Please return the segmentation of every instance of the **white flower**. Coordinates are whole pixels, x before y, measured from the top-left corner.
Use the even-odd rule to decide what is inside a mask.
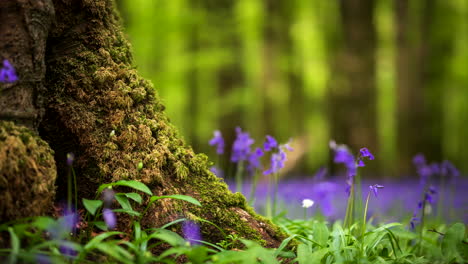
[[[307,208],[311,207],[312,205],[313,207],[314,201],[310,199],[304,199],[302,202],[302,207]]]

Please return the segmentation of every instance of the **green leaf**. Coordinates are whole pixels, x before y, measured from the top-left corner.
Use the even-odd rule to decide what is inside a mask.
[[[296,237],[298,235],[293,235],[289,237],[282,241],[282,242],[279,247],[275,250],[275,256],[278,256],[282,251],[289,243],[292,239]]]
[[[181,236],[174,232],[168,230],[162,229],[158,229],[157,231],[153,233],[148,236],[148,240],[154,238],[161,240],[171,245],[172,246],[182,246],[186,244],[186,242]]]
[[[18,252],[19,254],[20,246],[20,241],[14,231],[12,227],[10,227],[9,226],[8,231],[10,235],[11,245],[11,252],[9,258],[9,263],[12,264],[16,263]]]
[[[329,235],[329,231],[325,223],[321,222],[314,224],[313,235],[314,240],[318,242],[322,247],[326,247],[328,242]]]
[[[441,244],[441,247],[443,254],[447,259],[447,261],[451,261],[454,259],[461,263],[463,262],[462,258],[459,252],[458,248],[462,246],[462,242],[464,238],[465,232],[465,225],[461,223],[455,223],[446,232]]]
[[[125,193],[125,197],[126,196],[131,199],[140,204],[142,203],[142,199],[141,195],[140,195],[137,193]]]
[[[133,210],[121,209],[113,209],[113,212],[118,213],[125,213],[132,216],[140,217],[142,215],[138,212]]]
[[[104,221],[97,221],[93,222],[95,226],[101,230],[106,231],[108,230],[108,228]]]
[[[104,233],[98,235],[92,239],[84,246],[84,250],[89,250],[93,249],[104,240],[108,238],[113,236],[118,235],[124,234],[124,233],[116,231],[113,231]]]
[[[129,264],[134,263],[134,259],[133,255],[123,248],[119,246],[114,243],[107,242],[103,242],[96,245],[95,248],[107,255],[112,257],[120,262],[127,263]]]
[[[49,227],[55,223],[55,221],[53,218],[49,217],[37,217],[32,224],[32,226],[37,228],[41,230],[47,229]]]
[[[100,200],[90,200],[83,198],[83,200],[82,198],[83,204],[86,209],[90,214],[95,215],[96,211],[102,206],[103,202]]]
[[[176,195],[158,196],[152,196],[150,199],[150,203],[152,203],[160,199],[169,198],[181,200],[194,204],[198,206],[201,206],[200,202],[194,198],[190,196],[184,195],[178,195],[178,194]]]
[[[120,193],[119,193],[115,195],[115,197],[119,204],[121,205],[122,209],[129,210],[133,210],[130,203],[128,199],[124,194]]]
[[[101,193],[104,189],[109,187],[112,186],[124,186],[132,188],[136,190],[141,191],[150,195],[152,195],[152,193],[150,189],[144,184],[140,182],[131,180],[130,181],[122,180],[120,181],[119,181],[107,184],[102,184],[98,189],[98,193]]]

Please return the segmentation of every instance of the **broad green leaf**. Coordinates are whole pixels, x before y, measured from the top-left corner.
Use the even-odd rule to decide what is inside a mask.
[[[134,259],[133,255],[123,248],[119,246],[114,243],[107,242],[103,242],[96,245],[95,248],[107,255],[112,257],[120,262],[125,263],[131,264],[134,263]]]
[[[447,261],[451,261],[455,258],[459,263],[463,262],[460,254],[458,248],[462,246],[463,241],[465,233],[465,225],[461,223],[455,223],[447,230],[441,244],[441,247],[443,254],[447,259]]]
[[[291,240],[297,236],[298,235],[293,235],[289,237],[282,241],[282,242],[279,247],[275,250],[275,256],[278,256],[284,248],[288,245]]]
[[[181,236],[174,232],[168,230],[162,229],[158,229],[157,231],[153,233],[148,236],[148,240],[154,238],[158,239],[167,243],[171,245],[172,246],[182,246],[186,244],[186,242]]]
[[[109,187],[112,186],[124,186],[132,188],[136,190],[141,191],[150,195],[152,195],[152,193],[150,189],[144,184],[140,182],[131,180],[130,181],[122,180],[120,181],[119,181],[107,184],[102,184],[98,189],[98,193],[101,193],[104,189]]]
[[[138,212],[133,210],[121,209],[113,209],[113,212],[118,213],[125,213],[132,216],[140,217],[142,215]]]
[[[158,196],[152,196],[150,199],[150,203],[152,203],[160,199],[169,198],[181,200],[194,204],[198,206],[201,206],[200,202],[194,198],[190,196],[184,195],[178,195],[178,194],[176,195]]]
[[[124,233],[116,231],[109,231],[111,232],[106,232],[98,235],[89,241],[84,247],[85,250],[90,250],[94,248],[100,243],[104,240],[108,238],[113,236],[118,235],[124,234]]]
[[[329,231],[325,223],[321,222],[314,224],[313,235],[314,240],[318,242],[322,247],[326,247],[328,242],[329,235]]]
[[[94,221],[93,224],[98,228],[101,230],[106,231],[108,230],[108,228],[104,221]]]
[[[131,199],[140,204],[142,203],[142,198],[140,194],[136,193],[125,193],[125,197],[126,196]]]
[[[118,202],[121,205],[122,209],[129,210],[133,210],[129,201],[128,198],[121,193],[115,195],[115,198]]]
[[[93,215],[95,215],[96,211],[102,206],[103,202],[100,200],[89,200],[84,198],[82,199],[83,203],[83,204],[87,211]]]
[[[49,217],[37,217],[31,225],[41,230],[43,230],[49,227],[54,224],[55,220],[53,218]]]
[[[296,261],[300,264],[308,264],[311,259],[312,252],[310,246],[303,243],[302,243],[298,245],[297,250],[297,256]]]

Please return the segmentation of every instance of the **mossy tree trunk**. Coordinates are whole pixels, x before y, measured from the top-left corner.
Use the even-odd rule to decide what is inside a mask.
[[[78,177],[77,182],[80,197],[93,198],[99,184],[121,180],[137,180],[149,185],[155,195],[184,194],[193,196],[201,201],[203,207],[195,207],[182,202],[166,199],[150,208],[141,223],[147,227],[158,227],[168,222],[182,217],[206,219],[221,227],[228,233],[235,233],[242,237],[259,241],[269,247],[278,246],[283,237],[277,228],[267,220],[255,214],[240,193],[232,194],[224,183],[208,170],[210,163],[204,154],[196,154],[183,141],[165,115],[163,105],[151,83],[141,78],[132,65],[130,47],[123,35],[113,0],[42,0],[46,5],[52,6],[55,11],[55,20],[47,34],[38,36],[39,40],[33,40],[27,34],[20,36],[30,43],[41,41],[47,44],[46,48],[40,51],[47,69],[44,77],[35,74],[46,89],[31,88],[32,93],[44,98],[43,103],[31,96],[31,103],[36,105],[36,113],[44,113],[42,119],[37,119],[38,114],[26,120],[40,120],[38,128],[40,138],[46,141],[53,150],[58,174],[56,184],[58,190],[56,200],[64,198],[66,191],[66,153],[73,152],[76,156],[74,168]],[[212,225],[200,224],[204,240],[215,242],[224,238]],[[19,78],[25,80],[26,65],[16,63],[21,58],[13,58],[14,65],[18,65]],[[18,5],[24,0],[8,1],[13,2],[14,12],[21,13],[30,7]],[[7,146],[6,141],[0,136],[0,151]],[[126,222],[123,218],[118,229],[127,229]],[[140,171],[136,165],[143,162],[143,167]],[[18,89],[23,80],[11,88]],[[50,197],[33,197],[37,199],[50,199]],[[111,136],[111,131],[115,131],[115,135]],[[33,176],[35,171],[29,171]],[[52,13],[47,17],[52,18]]]

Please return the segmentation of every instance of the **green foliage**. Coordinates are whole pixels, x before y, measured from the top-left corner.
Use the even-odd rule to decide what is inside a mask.
[[[89,232],[75,233],[65,228],[70,219],[66,216],[56,219],[49,217],[39,217],[20,220],[13,223],[7,223],[0,226],[1,237],[8,237],[8,248],[0,249],[0,259],[6,263],[35,263],[46,260],[52,263],[183,263],[201,264],[205,263],[220,264],[263,263],[267,264],[286,263],[311,264],[336,263],[462,263],[467,261],[467,241],[465,224],[459,223],[454,224],[447,229],[443,224],[432,230],[424,231],[422,242],[415,248],[419,235],[402,227],[402,223],[390,223],[375,227],[369,223],[366,232],[358,237],[354,235],[359,223],[355,223],[349,228],[344,228],[340,222],[336,222],[332,225],[326,222],[314,220],[293,220],[280,216],[273,219],[289,236],[275,249],[265,248],[255,242],[244,239],[235,234],[224,234],[225,239],[215,244],[201,240],[199,245],[191,243],[177,233],[166,228],[189,220],[185,218],[178,219],[158,228],[142,229],[139,219],[144,213],[133,210],[132,203],[141,204],[143,199],[140,194],[133,192],[118,193],[114,196],[121,208],[112,211],[129,214],[133,220],[131,233],[108,231],[105,223],[97,220],[101,213],[103,203],[99,200],[91,200],[83,199],[83,203],[88,213],[85,217]],[[125,186],[149,194],[146,185],[135,182],[127,181],[116,184],[104,184],[98,189],[98,193],[111,186]],[[160,199],[167,198],[176,199],[200,206],[199,202],[192,197],[181,195],[169,195],[165,196],[151,196],[147,206]],[[212,224],[222,232],[222,229],[205,219],[193,219],[199,223]],[[89,235],[97,230],[105,230],[94,235]],[[95,220],[89,220],[90,215]]]

